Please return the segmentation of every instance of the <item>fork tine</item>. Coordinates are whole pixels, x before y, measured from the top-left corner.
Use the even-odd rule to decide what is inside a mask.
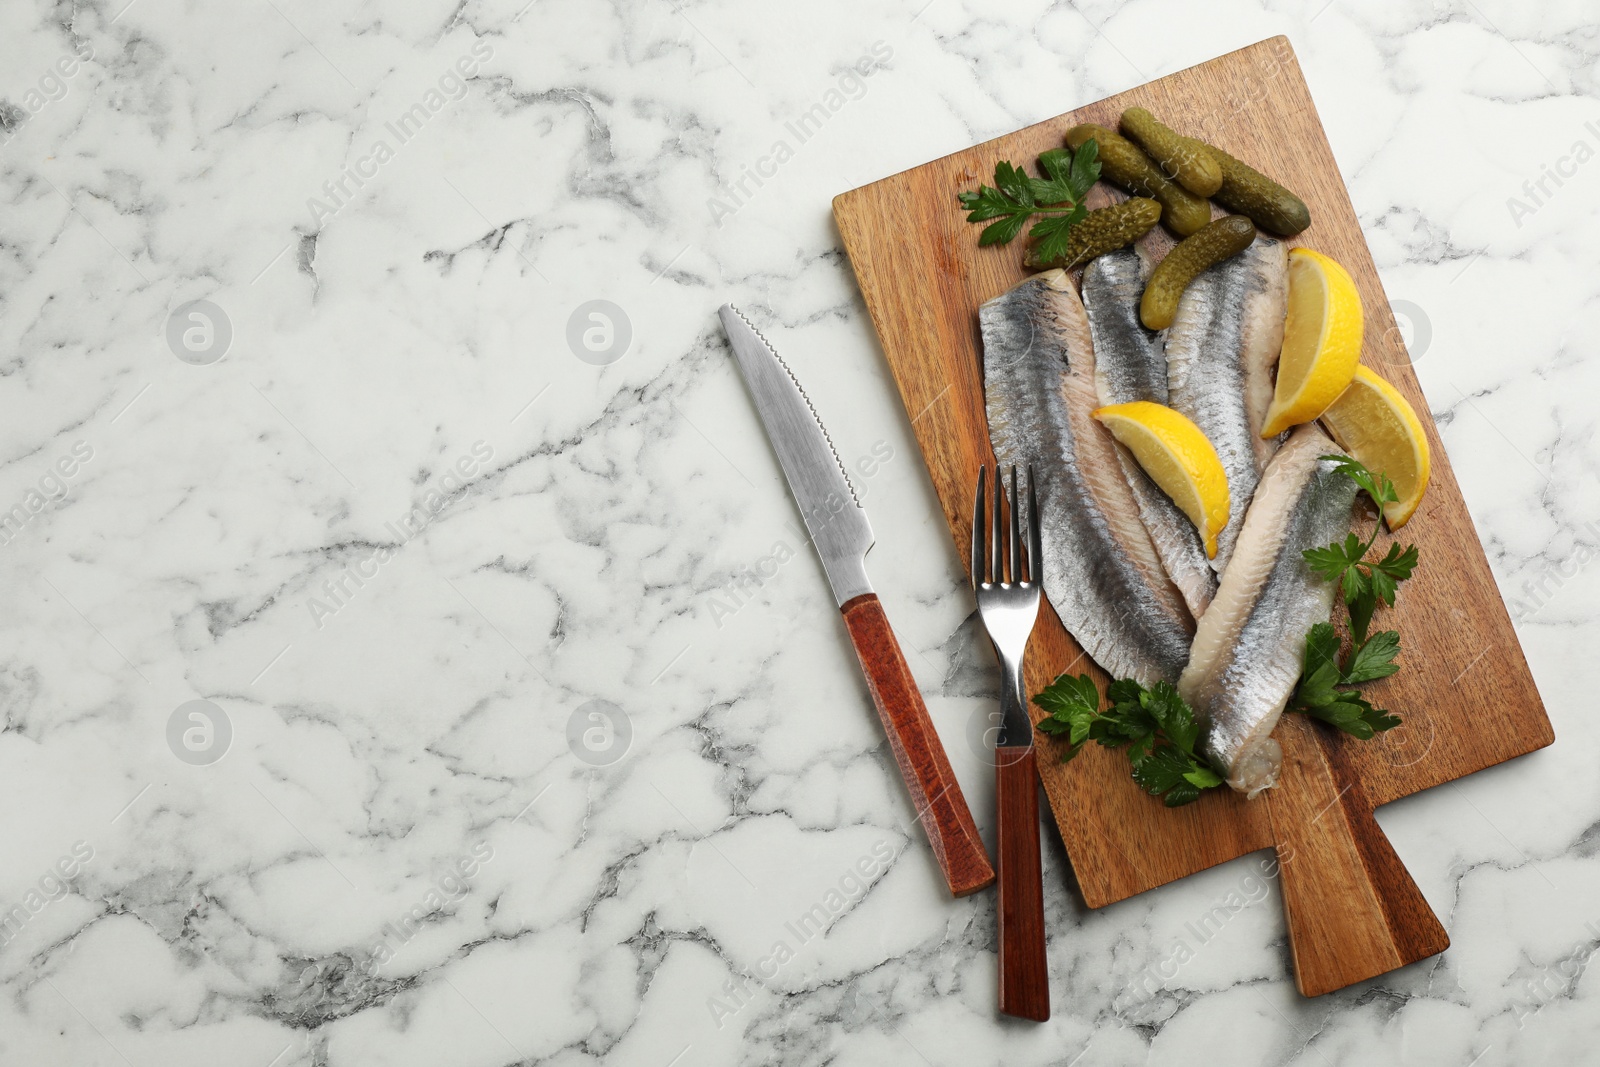
[[[976,489],[971,538],[971,580],[975,589],[987,580],[985,574],[984,544],[985,540],[985,489],[987,466],[980,467],[980,473]]]
[[[1038,583],[1042,581],[1043,567],[1041,522],[1037,496],[1037,486],[1035,472],[1030,464],[1028,481],[1029,491],[1029,582]]]
[[[1005,479],[1000,472],[1000,465],[997,461],[995,468],[994,522],[989,525],[989,540],[990,550],[989,565],[992,570],[989,581],[996,582],[1005,582],[1005,513],[1002,509],[1005,505]]]
[[[1022,498],[1018,489],[1018,473],[1017,468],[1014,464],[1011,469],[1011,484],[1009,496],[1009,504],[1010,520],[1008,525],[1010,581],[1014,583],[1020,583],[1023,577],[1021,529],[1021,518]]]

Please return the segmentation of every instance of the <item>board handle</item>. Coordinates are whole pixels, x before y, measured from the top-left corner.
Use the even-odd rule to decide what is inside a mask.
[[[1303,715],[1285,714],[1277,733],[1285,752],[1280,786],[1268,792],[1280,878],[1297,986],[1303,996],[1317,996],[1387,972],[1444,951],[1450,944],[1447,934],[1379,826],[1358,778],[1341,765],[1332,746],[1321,739],[1317,726]]]

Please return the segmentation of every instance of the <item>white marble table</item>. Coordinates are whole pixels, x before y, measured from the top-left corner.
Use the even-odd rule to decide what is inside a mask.
[[[0,13],[6,215],[0,225],[0,579],[0,827],[0,1063],[93,1065],[914,1063],[1504,1064],[1590,1062],[1600,1030],[1588,957],[1600,942],[1600,767],[1587,691],[1600,578],[1595,418],[1600,117],[1594,3],[1433,2],[1185,3],[675,3],[119,0],[55,6],[33,0]],[[863,489],[879,542],[868,564],[987,832],[989,775],[967,741],[997,686],[957,564],[828,215],[834,193],[1282,31],[1294,41],[1555,725],[1554,748],[1381,810],[1379,818],[1455,941],[1444,956],[1312,1002],[1293,991],[1278,893],[1249,857],[1094,914],[1083,909],[1055,839],[1045,855],[1054,1019],[1042,1026],[996,1021],[993,897],[947,901],[896,778],[826,588],[714,321],[724,299],[747,305],[798,367]],[[1181,940],[1193,959],[1160,974]]]

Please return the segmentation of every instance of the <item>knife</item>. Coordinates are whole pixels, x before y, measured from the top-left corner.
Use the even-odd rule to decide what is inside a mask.
[[[827,575],[901,773],[952,895],[965,896],[994,883],[995,873],[949,761],[881,605],[867,578],[863,559],[874,543],[870,525],[829,437],[793,372],[745,315],[729,303],[719,309],[720,319],[756,408]]]

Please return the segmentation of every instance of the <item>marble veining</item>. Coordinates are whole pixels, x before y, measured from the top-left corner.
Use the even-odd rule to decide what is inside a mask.
[[[1600,781],[1579,673],[1600,626],[1600,455],[1595,452],[1600,49],[1590,7],[1493,0],[932,2],[771,5],[713,0],[445,0],[412,4],[93,0],[7,5],[0,35],[0,399],[0,811],[0,1062],[23,1064],[686,1064],[1581,1063],[1594,1058]],[[1560,740],[1554,748],[1382,809],[1378,817],[1455,941],[1445,955],[1311,1002],[1295,994],[1270,856],[1257,853],[1096,913],[1085,911],[1053,836],[1044,856],[1054,1018],[1042,1027],[996,1020],[993,896],[945,900],[816,563],[716,324],[714,308],[732,300],[781,348],[824,417],[878,534],[868,565],[986,834],[994,821],[982,735],[998,686],[961,573],[828,214],[833,194],[1279,32],[1292,38]]]

